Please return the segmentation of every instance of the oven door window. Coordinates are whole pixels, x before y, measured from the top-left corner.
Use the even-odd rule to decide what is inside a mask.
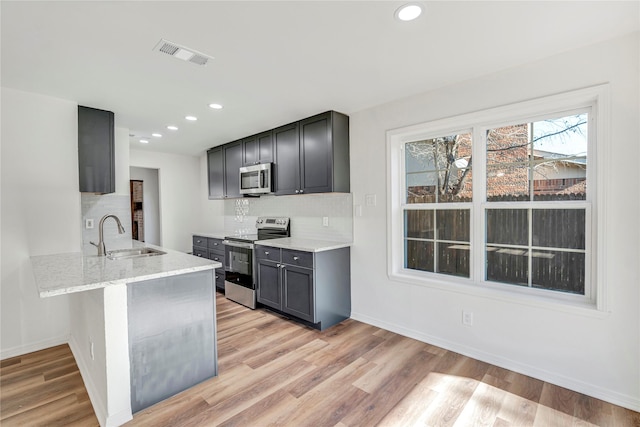
[[[253,288],[253,249],[226,246],[225,251],[226,253],[225,280],[248,288]]]

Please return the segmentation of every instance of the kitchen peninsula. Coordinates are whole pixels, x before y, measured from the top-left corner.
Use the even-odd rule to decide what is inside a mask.
[[[143,246],[153,255],[144,255],[135,249],[143,248],[139,242],[131,241],[132,255],[115,252],[112,257],[96,256],[95,252],[58,254],[30,257],[39,295],[43,298],[69,294],[71,329],[69,343],[83,378],[97,416],[103,426],[121,425],[132,418],[132,414],[207,379],[217,375],[214,269],[222,267],[220,263],[148,244]]]

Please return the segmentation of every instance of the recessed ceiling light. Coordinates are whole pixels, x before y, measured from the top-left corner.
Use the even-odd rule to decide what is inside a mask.
[[[185,116],[185,119],[191,121],[196,121],[197,119],[197,117],[193,116]]]
[[[215,103],[211,103],[213,104],[209,104],[209,107],[213,109],[222,109],[223,107],[222,105]]]
[[[169,130],[174,130],[172,131],[178,130],[178,127],[176,126],[171,125],[167,126],[168,131]]]
[[[145,144],[148,144],[149,142],[148,140],[142,139],[138,142]]]
[[[422,11],[422,7],[418,4],[413,3],[409,3],[404,5],[397,9],[394,15],[396,18],[402,21],[409,21],[413,20],[417,18],[421,15]]]
[[[158,133],[152,133],[152,136],[158,138],[162,137],[162,134]]]

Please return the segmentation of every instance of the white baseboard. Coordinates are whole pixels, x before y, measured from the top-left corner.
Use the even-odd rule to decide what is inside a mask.
[[[389,331],[433,345],[506,369],[556,385],[630,409],[634,411],[640,412],[640,397],[627,395],[608,389],[597,386],[554,372],[549,371],[483,351],[466,345],[446,340],[395,324],[387,322],[362,314],[351,312],[351,318]]]
[[[12,348],[4,349],[0,352],[0,360],[23,355],[37,351],[43,350],[49,348],[68,343],[69,339],[69,335],[61,336],[44,340],[26,345],[17,346]]]
[[[89,374],[89,371],[87,363],[84,359],[80,350],[79,352],[79,346],[72,334],[69,338],[69,345],[73,354],[77,364],[86,389],[87,389],[88,394],[98,421],[101,427],[107,427],[107,413],[105,403],[99,397],[98,391]]]

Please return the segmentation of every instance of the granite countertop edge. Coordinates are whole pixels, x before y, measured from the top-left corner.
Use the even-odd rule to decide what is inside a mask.
[[[30,260],[38,294],[42,298],[93,290],[118,285],[207,270],[211,270],[222,267],[221,263],[165,248],[133,241],[131,247],[145,246],[161,250],[167,254],[155,256],[115,260],[79,252],[31,256]]]

